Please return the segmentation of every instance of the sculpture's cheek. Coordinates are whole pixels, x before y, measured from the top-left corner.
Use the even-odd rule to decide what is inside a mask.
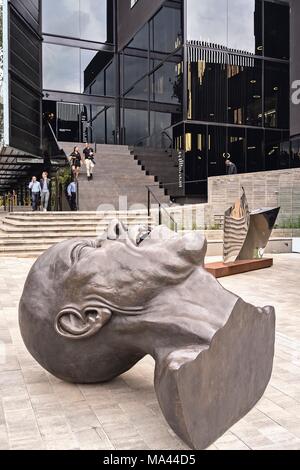
[[[110,310],[106,308],[89,308],[82,312],[73,308],[65,308],[55,317],[55,329],[58,334],[63,337],[76,340],[86,338],[93,336],[103,328],[108,323],[111,318],[112,314]]]

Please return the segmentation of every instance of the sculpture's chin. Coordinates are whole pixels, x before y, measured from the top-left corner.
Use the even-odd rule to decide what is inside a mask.
[[[214,442],[235,423],[248,413],[262,396],[270,379],[273,365],[275,333],[275,314],[273,308],[258,309],[244,302],[240,299],[237,303],[229,319],[224,328],[220,329],[207,347],[193,346],[171,354],[168,358],[158,358],[155,380],[155,386],[159,402],[166,419],[175,432],[191,447],[198,450],[206,448]]]

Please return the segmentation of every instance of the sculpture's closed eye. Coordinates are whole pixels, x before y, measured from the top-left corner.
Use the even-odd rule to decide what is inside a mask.
[[[63,310],[58,314],[55,320],[55,328],[58,334],[69,339],[83,339],[94,335],[109,321],[112,315],[111,311],[106,308],[95,308],[93,307],[85,309],[83,313],[78,310],[70,307]]]

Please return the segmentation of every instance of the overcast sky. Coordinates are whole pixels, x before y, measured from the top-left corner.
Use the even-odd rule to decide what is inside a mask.
[[[58,34],[65,36],[77,37],[90,40],[104,42],[107,40],[107,5],[106,0],[42,0],[43,4],[43,32]]]
[[[255,52],[254,22],[255,0],[187,0],[188,10],[188,40],[201,40],[222,45],[227,45],[229,40],[229,47],[250,52]],[[229,10],[229,15],[226,14]]]

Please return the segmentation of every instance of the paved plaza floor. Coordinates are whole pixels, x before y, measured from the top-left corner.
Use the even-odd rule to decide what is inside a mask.
[[[23,344],[18,327],[17,316],[18,303],[22,292],[24,281],[33,261],[24,259],[0,259],[0,449],[98,449],[102,450],[149,449],[157,450],[168,449],[183,450],[187,448],[169,428],[161,414],[153,388],[154,361],[148,356],[132,370],[109,384],[93,386],[78,386],[62,382],[44,371],[27,352]],[[273,304],[276,308],[277,318],[276,350],[274,370],[271,382],[263,398],[251,412],[213,445],[210,449],[300,449],[300,255],[277,255],[275,259],[275,266],[271,269],[222,279],[221,284],[250,302],[260,306]]]

